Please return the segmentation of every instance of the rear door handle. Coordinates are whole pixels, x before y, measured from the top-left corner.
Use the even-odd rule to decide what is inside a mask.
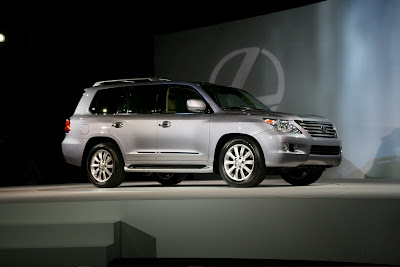
[[[164,121],[160,124],[158,125],[164,128],[170,127],[171,126],[171,122],[169,121]]]
[[[114,122],[116,123],[112,123],[111,126],[117,128],[121,128],[125,125],[124,124],[123,122]]]

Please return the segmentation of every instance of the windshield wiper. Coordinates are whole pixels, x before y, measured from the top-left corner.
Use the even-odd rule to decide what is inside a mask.
[[[234,106],[230,107],[222,107],[222,109],[227,110],[237,110],[250,109],[249,107],[241,106]]]
[[[249,109],[256,110],[263,110],[265,109],[255,108],[256,107],[252,108],[244,106],[233,106],[231,107],[222,107],[222,109],[227,110],[251,110]]]

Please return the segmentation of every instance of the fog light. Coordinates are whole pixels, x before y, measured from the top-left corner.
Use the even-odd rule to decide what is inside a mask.
[[[285,151],[285,152],[289,151],[290,147],[291,146],[287,143],[284,143],[282,147],[283,151]]]
[[[282,150],[285,152],[295,152],[295,149],[296,145],[289,143],[283,143],[282,146]]]

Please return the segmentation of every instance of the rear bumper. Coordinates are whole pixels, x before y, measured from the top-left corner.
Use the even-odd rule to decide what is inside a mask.
[[[70,164],[78,166],[81,166],[82,160],[83,151],[85,146],[85,142],[81,139],[71,137],[66,134],[66,136],[63,141],[61,145],[62,147],[62,151],[65,161]]]

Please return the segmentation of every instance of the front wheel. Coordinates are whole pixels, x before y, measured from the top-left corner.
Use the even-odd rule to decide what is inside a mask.
[[[317,181],[321,176],[324,170],[325,169],[311,168],[297,168],[299,169],[294,169],[289,171],[288,173],[282,174],[281,175],[282,178],[287,182],[292,185],[299,186],[303,186],[311,184]]]
[[[179,173],[153,173],[153,176],[156,181],[163,185],[165,185],[167,186],[179,184],[181,182],[186,178],[187,174]]]
[[[257,143],[250,138],[244,136],[242,137],[236,137],[227,142],[222,148],[219,159],[219,167],[222,178],[230,185],[234,187],[253,187],[258,185],[266,178],[266,169],[262,152]]]

